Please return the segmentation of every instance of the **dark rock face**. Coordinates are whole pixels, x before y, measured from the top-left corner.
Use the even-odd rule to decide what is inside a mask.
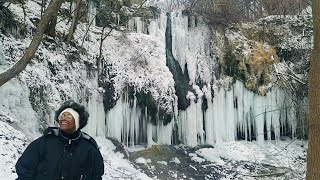
[[[115,91],[113,79],[115,76],[116,75],[112,74],[112,65],[108,64],[103,58],[101,61],[97,59],[97,63],[100,62],[101,62],[101,68],[99,69],[98,78],[98,86],[104,88],[103,99],[104,108],[105,112],[107,112],[116,105],[117,98],[115,96]],[[99,67],[99,64],[97,64],[97,67]]]
[[[34,87],[30,88],[30,94],[29,98],[32,108],[36,113],[37,117],[38,116],[36,119],[38,122],[39,126],[39,131],[42,132],[46,129],[47,125],[47,117],[50,113],[49,111],[50,109],[48,105],[47,93],[45,92],[46,88],[45,86],[40,86],[38,87]]]
[[[103,94],[103,100],[104,108],[105,112],[109,111],[110,109],[114,107],[116,103],[116,99],[114,97],[114,91],[115,93],[114,84],[111,82],[107,82],[103,84],[99,84],[100,87],[104,87],[102,88],[106,91]]]
[[[106,138],[109,139],[116,147],[117,148],[113,151],[118,152],[119,152],[123,154],[125,159],[128,159],[129,157],[129,152],[126,150],[125,145],[114,138]]]

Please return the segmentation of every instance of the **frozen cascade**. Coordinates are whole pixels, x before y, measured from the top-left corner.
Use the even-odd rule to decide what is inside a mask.
[[[211,45],[211,40],[212,34],[209,28],[203,23],[201,18],[190,17],[182,15],[182,12],[175,12],[171,13],[172,25],[172,51],[173,55],[180,65],[183,72],[186,64],[187,65],[189,76],[190,81],[195,84],[197,78],[210,82],[212,78],[212,73],[211,75],[214,60],[210,57]]]
[[[212,57],[210,57],[211,44],[211,40],[212,34],[210,30],[204,23],[201,18],[190,17],[182,15],[182,11],[179,11],[170,13],[172,30],[172,53],[175,58],[179,63],[183,72],[185,69],[185,65],[187,65],[190,80],[194,85],[197,78],[210,82],[212,78],[212,74],[214,65],[214,61]],[[157,19],[152,19],[148,25],[147,25],[142,21],[140,17],[135,17],[131,19],[128,23],[128,27],[129,29],[139,33],[144,33],[148,32],[152,36],[158,37],[165,42],[165,33],[167,25],[167,16],[165,12],[162,12]]]
[[[134,31],[138,33],[142,33],[147,34],[146,24],[144,21],[143,22],[141,17],[133,17],[128,21],[127,26],[127,27],[130,31]]]
[[[5,112],[13,118],[18,121],[20,125],[24,125],[20,127],[29,127],[34,130],[35,129],[37,129],[37,123],[36,125],[35,115],[29,100],[29,93],[30,93],[29,89],[26,84],[22,82],[17,79],[13,79],[1,86],[0,91],[0,107],[2,112]]]
[[[295,135],[296,125],[294,115],[295,114],[294,110],[287,111],[289,104],[285,101],[286,95],[284,92],[277,88],[273,88],[266,96],[260,96],[246,89],[240,81],[237,81],[230,91],[222,89],[218,91],[212,101],[208,99],[208,108],[204,114],[204,120],[205,126],[203,125],[205,132],[201,129],[199,129],[199,123],[203,122],[202,116],[196,116],[197,112],[201,112],[201,106],[197,105],[202,102],[194,103],[193,101],[186,111],[182,112],[179,112],[178,120],[181,137],[181,141],[185,144],[192,146],[203,143],[199,137],[203,137],[203,132],[205,135],[205,143],[210,144],[214,144],[229,141],[233,141],[242,138],[248,140],[257,140],[258,143],[262,143],[265,139],[265,132],[267,136],[266,140],[276,139],[280,139],[280,128],[284,128],[287,122],[291,128],[292,134]],[[236,136],[241,134],[243,137]]]
[[[211,44],[211,40],[212,34],[209,28],[203,23],[201,18],[190,17],[182,15],[182,11],[176,12],[170,12],[171,19],[172,37],[172,52],[174,57],[179,63],[183,72],[185,69],[185,65],[187,65],[190,80],[194,85],[197,78],[210,82],[212,78],[211,72],[215,62],[210,56]],[[165,42],[165,35],[167,19],[167,16],[165,12],[162,12],[157,19],[152,19],[148,25],[140,19],[142,17],[135,17],[131,19],[128,23],[128,27],[129,29],[139,33],[149,33],[149,35],[158,37]]]
[[[139,118],[139,114],[136,114],[141,111],[139,111],[134,107],[136,103],[134,101],[134,105],[133,108],[130,108],[129,102],[124,100],[119,99],[121,100],[118,100],[114,108],[113,108],[108,112],[107,113],[106,124],[107,122],[106,129],[107,127],[106,132],[107,136],[109,136],[117,138],[117,139],[122,141],[125,145],[129,146],[130,144],[128,143],[134,143],[136,139],[129,139],[129,137],[130,137],[139,138],[135,136],[134,136],[134,132],[139,132],[141,133],[146,132],[146,124],[143,120],[142,124],[138,124],[140,123]],[[134,128],[138,127],[138,129]],[[131,145],[134,146],[134,144]],[[134,125],[137,124],[136,126]]]
[[[30,103],[29,98],[30,91],[26,83],[16,78],[9,81],[0,87],[0,112],[4,112],[6,114],[0,114],[2,116],[6,117],[11,117],[15,124],[20,128],[27,130],[24,132],[33,137],[34,131],[38,129],[37,125],[37,121],[35,119],[35,114]],[[0,65],[3,65],[3,67],[8,67],[3,63],[5,63],[4,59],[5,59],[3,51],[2,43],[0,41]],[[4,71],[6,69],[0,69],[0,73]]]
[[[87,75],[86,71],[82,70],[80,70],[81,75],[81,79],[88,79],[86,84],[91,88],[87,89],[86,88],[77,90],[72,93],[73,99],[74,99],[78,102],[84,102],[79,98],[87,97],[88,100],[87,104],[82,104],[87,106],[88,108],[89,116],[88,125],[82,130],[90,135],[95,136],[105,136],[106,129],[105,128],[106,115],[104,110],[103,99],[101,93],[100,94],[101,89],[98,88],[98,76],[97,71],[91,72],[92,73],[92,77],[87,77]],[[90,92],[89,94],[87,93]]]
[[[88,125],[84,128],[84,131],[91,135],[96,136],[104,136],[105,134],[105,113],[102,99],[100,96],[99,92],[96,90],[95,89],[92,93],[92,94],[89,99],[88,106],[88,111],[90,115],[89,117],[89,121]]]
[[[151,19],[148,25],[146,23],[142,21],[141,17],[134,17],[129,20],[127,24],[127,28],[132,31],[136,31],[135,32],[147,34],[147,31],[149,35],[160,38],[164,43],[165,41],[165,34],[167,19],[166,13],[162,12],[157,19]]]
[[[197,94],[197,97],[190,92],[188,97],[191,101],[191,105],[184,111],[179,110],[176,120],[178,127],[178,138],[183,143],[192,146],[205,143],[214,145],[213,144],[240,139],[251,140],[257,140],[260,144],[266,139],[280,139],[280,132],[289,131],[284,129],[288,124],[294,138],[296,126],[295,115],[295,110],[287,108],[290,103],[285,101],[287,95],[281,89],[274,87],[268,92],[266,96],[260,96],[246,89],[240,81],[237,81],[229,91],[222,89],[214,91],[215,96],[211,97],[210,88],[202,89],[207,99],[208,110],[203,111],[201,107],[203,94]],[[199,18],[183,16],[181,12],[170,12],[172,31],[172,50],[174,57],[179,63],[183,71],[186,64],[187,66],[191,85],[195,83],[198,78],[210,83],[212,79],[212,74],[215,61],[210,55],[211,44],[210,40],[212,36],[211,31],[203,24]],[[149,35],[159,37],[165,39],[164,35],[166,27],[165,23],[167,16],[162,12],[158,19],[152,20],[148,26]],[[136,20],[129,26],[142,27]],[[137,32],[144,33],[145,29],[136,29]],[[152,143],[153,139],[148,135],[148,143]],[[151,129],[148,128],[148,134],[153,133]],[[170,123],[169,127],[174,127]]]
[[[121,141],[127,146],[135,146],[136,143],[142,144],[146,144],[149,146],[155,143],[164,144],[171,144],[172,139],[173,121],[165,126],[162,124],[154,125],[151,123],[147,114],[147,109],[142,113],[141,109],[135,105],[137,100],[135,97],[131,105],[129,101],[127,96],[122,99],[119,99],[116,104],[114,108],[107,112],[106,119],[106,135],[110,137],[114,137],[120,141]]]
[[[204,142],[203,120],[202,115],[203,115],[201,107],[202,102],[200,98],[197,103],[195,103],[196,97],[193,93],[189,92],[188,97],[190,99],[191,103],[189,107],[184,111],[179,111],[178,119],[179,127],[179,136],[181,141],[186,144],[191,146],[195,146],[198,144],[203,144]]]
[[[181,11],[171,13],[172,31],[172,51],[173,55],[180,65],[182,70],[185,71],[185,66],[186,64],[190,80],[194,85],[197,78],[199,78],[207,82],[211,82],[213,69],[212,71],[214,60],[210,57],[211,45],[211,40],[212,34],[209,28],[205,24],[200,17],[196,18],[192,16],[190,17],[182,15],[182,11]]]
[[[174,121],[172,120],[169,124],[165,125],[162,124],[164,123],[158,124],[160,125],[155,126],[150,123],[148,124],[152,125],[153,131],[154,132],[153,137],[156,137],[157,140],[156,143],[163,144],[165,144],[170,145],[172,141],[172,136]],[[150,145],[150,143],[147,144]]]
[[[158,18],[159,19],[154,19],[150,21],[150,23],[148,27],[149,33],[152,37],[153,36],[160,38],[164,43],[165,41],[165,32],[167,24],[167,17],[165,13],[163,11]]]
[[[179,11],[170,13],[172,30],[172,53],[175,58],[179,63],[183,72],[185,68],[186,63],[187,65],[190,80],[194,85],[197,78],[210,82],[212,78],[211,72],[213,72],[214,60],[210,56],[211,44],[211,40],[212,34],[209,28],[203,23],[201,18],[190,17],[182,15],[182,11]],[[147,25],[142,21],[140,17],[135,17],[131,19],[128,23],[128,27],[129,29],[139,33],[144,33],[148,32],[152,36],[156,36],[165,42],[165,33],[167,25],[167,16],[165,12],[163,12],[159,15],[158,19],[154,19]]]

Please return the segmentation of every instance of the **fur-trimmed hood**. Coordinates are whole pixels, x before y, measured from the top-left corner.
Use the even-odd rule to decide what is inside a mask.
[[[64,102],[61,106],[55,113],[55,121],[59,123],[59,122],[58,118],[61,112],[67,108],[71,108],[76,111],[79,115],[79,130],[86,126],[88,121],[89,115],[90,114],[86,111],[85,107],[76,102],[72,100],[67,100],[69,101]]]

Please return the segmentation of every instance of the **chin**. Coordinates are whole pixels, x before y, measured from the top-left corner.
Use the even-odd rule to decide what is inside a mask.
[[[62,127],[59,128],[63,131],[68,131],[68,128]]]

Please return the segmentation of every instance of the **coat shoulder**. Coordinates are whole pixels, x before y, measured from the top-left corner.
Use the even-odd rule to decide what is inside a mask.
[[[57,127],[48,127],[43,133],[44,136],[51,135],[53,135],[58,136],[59,134],[59,128]]]
[[[82,132],[82,138],[89,142],[90,142],[90,143],[94,148],[99,149],[99,147],[96,141],[90,136],[86,133]]]

